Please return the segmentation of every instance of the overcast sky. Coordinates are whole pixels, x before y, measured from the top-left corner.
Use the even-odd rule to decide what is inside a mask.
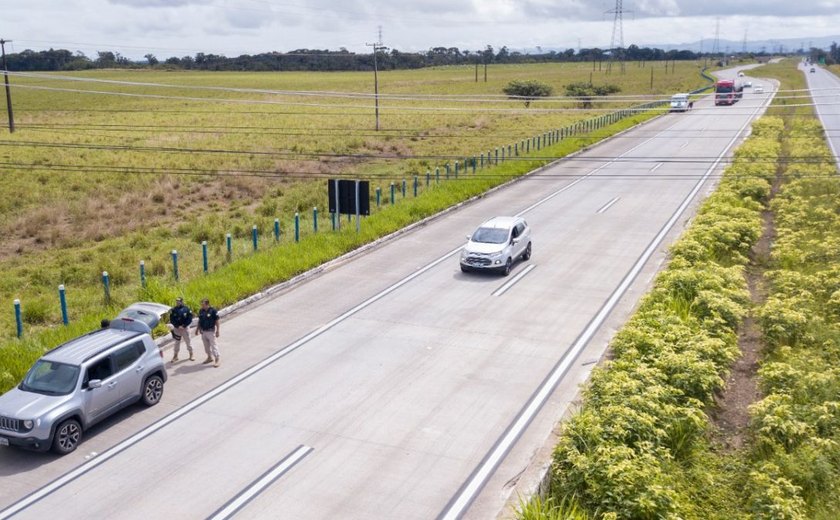
[[[378,26],[382,26],[384,45],[406,51],[417,51],[439,46],[478,50],[487,44],[514,49],[588,47],[609,47],[614,15],[604,13],[615,7],[615,0],[360,0],[29,0],[18,2],[5,0],[0,18],[0,38],[14,41],[6,49],[15,53],[25,49],[67,48],[95,58],[97,50],[112,50],[137,59],[151,52],[160,58],[204,52],[234,56],[275,50],[285,52],[300,48],[319,49],[344,47],[352,51],[367,52],[364,44],[375,41]],[[624,44],[676,44],[706,39],[710,49],[719,15],[721,40],[742,41],[746,32],[749,40],[796,38],[807,44],[808,39],[840,33],[840,0],[738,0],[731,2],[687,0],[624,0],[625,17]]]

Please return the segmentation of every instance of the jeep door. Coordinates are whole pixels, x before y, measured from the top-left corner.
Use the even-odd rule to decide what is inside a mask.
[[[146,352],[146,347],[141,339],[121,348],[110,355],[113,357],[116,374],[121,392],[121,397],[122,401],[133,401],[141,395],[143,380],[146,369],[144,359]]]
[[[82,386],[84,405],[88,423],[96,422],[118,406],[121,400],[121,390],[114,370],[112,357],[108,355],[92,363],[86,371]],[[95,387],[90,386],[91,381],[100,381],[99,386]]]

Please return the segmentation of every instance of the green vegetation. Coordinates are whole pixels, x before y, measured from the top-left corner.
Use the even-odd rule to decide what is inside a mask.
[[[520,508],[522,518],[552,518],[552,504],[575,504],[575,514],[594,518],[773,519],[831,519],[840,517],[840,391],[840,285],[839,281],[840,179],[820,127],[808,107],[798,107],[779,98],[769,114],[755,124],[753,134],[739,150],[716,192],[704,203],[695,222],[672,248],[672,259],[634,315],[612,342],[613,360],[593,373],[581,410],[567,424],[554,456],[549,497]],[[727,369],[738,354],[736,328],[749,312],[757,317],[767,346],[758,376],[763,397],[750,407],[750,433],[747,447],[731,453],[716,444],[706,411],[715,406],[715,393],[722,390]],[[769,282],[768,299],[752,311],[743,274],[751,249],[761,234],[761,212],[771,209],[777,234],[765,276]],[[802,89],[803,76],[790,62],[764,67],[755,74],[779,78],[783,89]],[[781,174],[782,190],[774,197],[770,184]]]
[[[536,80],[512,80],[502,91],[510,97],[524,101],[525,107],[529,107],[531,102],[540,97],[550,97],[553,93],[553,87],[549,85]]]
[[[493,167],[464,175],[464,160],[581,121],[643,101],[639,99],[615,100],[592,111],[565,110],[560,99],[547,110],[524,110],[492,95],[517,76],[534,75],[555,86],[590,76],[591,65],[494,66],[488,83],[475,83],[470,67],[387,72],[380,75],[382,96],[406,94],[407,100],[382,98],[382,132],[373,132],[372,101],[308,95],[303,90],[354,92],[368,90],[371,77],[366,74],[267,74],[99,71],[75,74],[73,78],[178,85],[173,87],[111,83],[80,83],[59,77],[12,78],[16,85],[115,92],[165,97],[131,97],[60,91],[14,90],[18,132],[1,139],[7,197],[0,201],[0,269],[0,301],[8,307],[0,315],[0,391],[9,387],[44,349],[92,328],[124,304],[141,298],[165,302],[183,293],[193,306],[204,295],[223,306],[537,167],[652,116],[639,115]],[[330,231],[324,179],[331,176],[371,179],[372,188],[381,187],[383,208],[365,220],[362,233]],[[657,74],[656,93],[668,93],[701,83],[696,64],[677,63],[676,74]],[[649,69],[629,67],[626,75],[610,76],[628,92],[647,92]],[[14,339],[13,298],[21,298],[26,319],[23,341]],[[66,284],[71,326],[62,327],[56,286]],[[195,91],[194,86],[296,91],[292,94],[221,90]],[[103,303],[101,271],[110,273],[112,306]],[[301,243],[291,241],[294,212],[301,213]],[[210,274],[203,275],[200,241],[208,241]],[[180,284],[173,281],[170,250],[179,251]],[[144,260],[149,288],[140,290],[138,261]],[[251,226],[258,225],[260,250],[254,255],[250,239]],[[280,220],[282,235],[279,246],[274,246],[273,219]],[[233,234],[233,258],[226,257],[225,233]],[[320,208],[319,234],[313,232],[312,207]],[[421,198],[412,199],[413,176],[419,176]],[[395,206],[390,206],[390,182],[397,183]],[[451,95],[483,98],[476,106]],[[400,188],[404,178],[409,183],[405,202]],[[440,168],[441,185],[434,184],[435,168]],[[432,186],[425,188],[426,172],[431,172]],[[460,165],[460,177],[453,179],[456,160]],[[451,168],[450,181],[444,182],[447,162]]]

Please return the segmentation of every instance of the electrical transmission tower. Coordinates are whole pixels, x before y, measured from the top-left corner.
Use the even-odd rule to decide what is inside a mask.
[[[746,55],[747,51],[748,39],[748,29],[745,29],[742,45],[742,54]]]
[[[712,49],[712,56],[717,56],[720,52],[720,16],[716,20],[715,36]]]
[[[626,12],[623,7],[623,0],[616,0],[615,9],[606,11],[605,14],[614,14],[614,21],[610,45],[611,57],[611,62],[618,56],[621,61],[622,74],[625,68],[624,58],[623,14]]]

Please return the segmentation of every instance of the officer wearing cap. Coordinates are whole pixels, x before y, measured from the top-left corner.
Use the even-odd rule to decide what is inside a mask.
[[[203,364],[214,363],[214,367],[219,367],[220,363],[220,355],[216,341],[219,336],[219,318],[217,310],[210,305],[209,299],[205,298],[201,300],[201,307],[199,311],[198,322],[195,334],[200,335],[204,346],[207,357]]]
[[[193,350],[188,329],[192,322],[193,318],[193,313],[183,302],[183,298],[177,296],[175,306],[170,309],[170,323],[172,327],[172,335],[175,340],[174,349],[174,354],[172,359],[172,363],[176,363],[179,359],[180,345],[182,338],[186,344],[190,361],[194,360]]]

